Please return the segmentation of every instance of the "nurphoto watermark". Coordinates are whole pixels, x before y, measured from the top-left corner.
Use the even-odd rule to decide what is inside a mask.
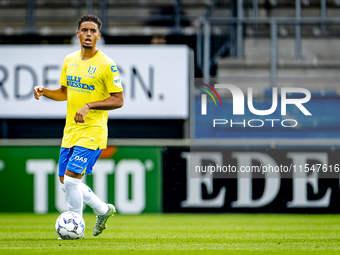
[[[252,86],[251,82],[244,84],[234,84],[230,81],[221,79],[196,79],[191,82],[191,109],[190,136],[191,140],[190,155],[190,177],[201,178],[339,178],[340,166],[336,159],[340,156],[340,152],[334,147],[323,148],[315,146],[301,145],[302,141],[308,141],[329,133],[324,133],[324,123],[318,120],[327,120],[320,110],[328,103],[327,98],[323,98],[317,91],[302,87],[290,86],[267,87],[258,85]]]

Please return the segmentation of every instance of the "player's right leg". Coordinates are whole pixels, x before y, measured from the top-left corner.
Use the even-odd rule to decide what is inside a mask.
[[[69,170],[67,169],[64,176],[64,185],[65,187],[68,200],[68,210],[77,213],[82,217],[83,207],[83,197],[81,189],[80,190],[81,179],[83,175],[80,173],[72,172],[75,170]]]
[[[58,175],[63,177],[63,190],[66,192],[68,201],[68,208],[69,210],[77,213],[82,216],[82,212],[83,200],[82,191],[80,190],[80,186],[82,175],[83,170],[80,169],[82,168],[81,164],[70,163],[71,159],[73,161],[77,155],[78,152],[74,150],[74,147],[70,148],[61,148],[60,152],[59,163],[59,171]]]

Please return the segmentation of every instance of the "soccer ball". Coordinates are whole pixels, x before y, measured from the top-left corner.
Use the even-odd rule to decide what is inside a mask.
[[[77,213],[69,211],[62,213],[57,219],[55,224],[55,228],[58,235],[63,239],[77,239],[81,238],[84,232],[85,228],[85,223],[82,217]]]

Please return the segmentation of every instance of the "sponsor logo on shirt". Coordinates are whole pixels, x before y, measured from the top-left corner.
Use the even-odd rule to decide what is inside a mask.
[[[118,72],[117,67],[116,69],[116,65],[112,65],[111,68],[111,70],[113,73]]]
[[[82,77],[80,77],[68,75],[67,78],[67,84],[68,86],[82,89],[92,91],[96,90],[94,85],[90,85],[82,83],[81,82]]]
[[[121,81],[119,76],[115,76],[113,80],[114,85],[115,85],[119,87],[121,87]]]

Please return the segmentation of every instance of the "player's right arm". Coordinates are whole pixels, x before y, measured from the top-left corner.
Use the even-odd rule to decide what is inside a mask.
[[[35,99],[39,100],[40,97],[43,96],[56,101],[63,101],[67,100],[67,78],[66,71],[68,67],[70,53],[65,59],[63,64],[60,78],[59,83],[62,87],[55,89],[50,89],[46,88],[43,86],[38,86],[34,87],[34,95]]]
[[[35,99],[39,100],[40,97],[43,96],[56,101],[63,101],[67,100],[67,87],[63,86],[57,89],[48,89],[42,86],[35,86],[33,92],[34,90],[34,95]]]

